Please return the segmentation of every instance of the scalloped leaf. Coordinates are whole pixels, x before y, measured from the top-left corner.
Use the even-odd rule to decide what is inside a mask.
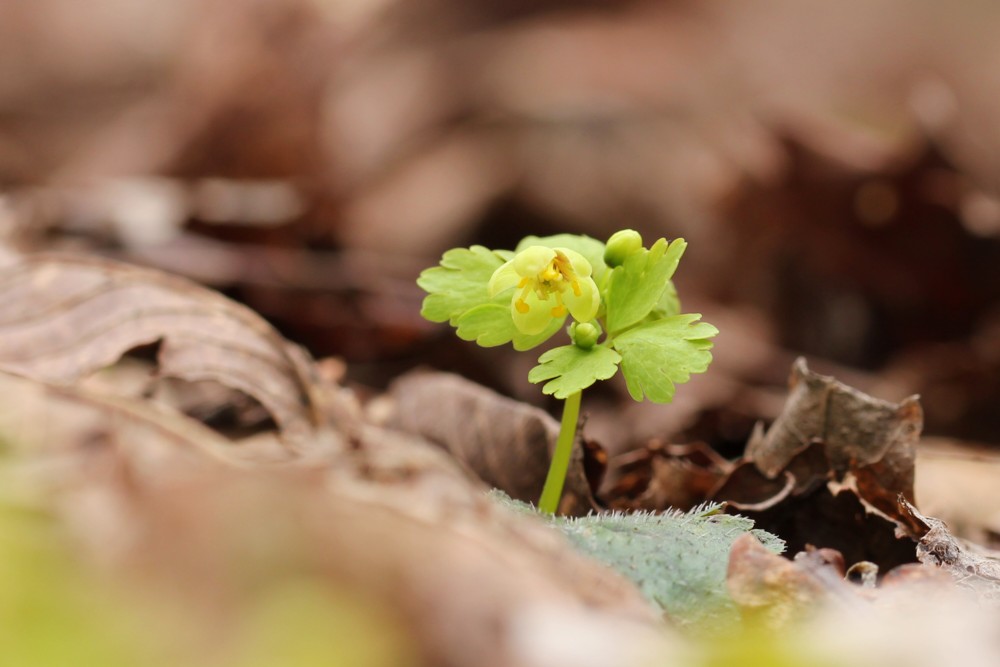
[[[528,377],[529,381],[533,383],[548,381],[543,387],[542,392],[563,399],[592,385],[598,380],[608,379],[616,373],[622,357],[614,350],[601,344],[588,349],[584,349],[572,344],[555,348],[544,353],[539,359],[540,364],[531,370]]]
[[[457,335],[464,340],[473,341],[483,347],[492,347],[511,342],[516,350],[521,351],[533,348],[547,340],[561,328],[566,318],[554,318],[543,332],[533,335],[527,335],[518,330],[514,324],[510,311],[509,294],[504,303],[489,303],[476,306],[457,318],[455,323]]]
[[[509,258],[510,254],[496,252],[482,246],[475,245],[469,248],[455,248],[444,253],[439,266],[423,270],[416,283],[429,294],[423,301],[421,315],[432,322],[450,322],[454,327],[460,317],[475,307],[492,302],[488,290],[488,283],[494,272]]]
[[[624,264],[614,269],[611,275],[606,295],[607,327],[611,333],[615,334],[643,320],[660,302],[686,248],[686,242],[679,238],[669,243],[661,237],[650,249],[638,251],[626,259]]]
[[[709,339],[718,334],[718,330],[708,323],[698,322],[701,314],[685,314],[647,322],[623,333],[614,339],[614,346],[622,356],[622,369],[630,395],[639,402],[645,398],[657,403],[667,403],[673,400],[675,385],[687,382],[691,374],[704,372],[710,364],[712,343]]]

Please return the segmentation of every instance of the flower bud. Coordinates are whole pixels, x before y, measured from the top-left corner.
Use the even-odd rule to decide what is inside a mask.
[[[634,230],[626,229],[615,233],[607,240],[604,256],[604,260],[607,265],[613,268],[622,265],[627,257],[642,249],[642,238],[640,234]]]
[[[588,323],[574,323],[570,328],[569,334],[575,345],[583,349],[590,349],[596,344],[600,334],[600,330],[594,324]]]

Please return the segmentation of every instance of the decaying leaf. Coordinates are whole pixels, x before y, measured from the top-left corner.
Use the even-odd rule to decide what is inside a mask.
[[[729,593],[747,620],[771,628],[779,628],[800,620],[803,614],[814,613],[831,598],[850,604],[858,604],[857,593],[843,578],[843,573],[831,559],[819,551],[801,552],[793,562],[777,555],[748,534],[736,539],[731,550],[727,578]]]
[[[154,469],[166,457],[175,462],[226,461],[234,464],[254,460],[274,460],[275,455],[287,459],[287,451],[280,453],[270,450],[250,452],[249,448],[238,447],[203,424],[157,404],[91,392],[83,389],[41,382],[0,371],[0,393],[4,398],[0,408],[0,440],[9,454],[35,459],[50,457],[54,460],[75,456],[100,443],[116,442],[136,457],[137,469],[155,475],[169,475],[169,469]]]
[[[973,589],[982,596],[1000,606],[1000,552],[975,547],[954,537],[943,522],[938,519],[922,515],[913,505],[900,498],[901,511],[910,515],[914,522],[922,527],[922,533],[917,544],[917,556],[921,563],[937,566],[950,574],[960,585]]]
[[[159,374],[191,381],[213,380],[253,396],[269,411],[288,440],[301,439],[322,424],[329,412],[306,353],[283,339],[270,325],[250,310],[189,281],[156,271],[91,257],[36,255],[0,272],[0,369],[48,382],[72,383],[113,363],[123,354],[134,347],[159,342]]]
[[[749,441],[746,454],[714,492],[714,500],[731,501],[734,508],[757,521],[759,526],[783,537],[796,552],[810,544],[840,550],[850,565],[862,560],[876,562],[884,571],[915,559],[911,538],[918,528],[897,506],[896,497],[913,498],[915,450],[921,427],[920,406],[915,396],[896,404],[872,398],[830,377],[814,374],[801,358],[793,365],[789,396],[781,414],[766,433],[758,427]],[[909,538],[897,533],[900,526],[909,532]]]
[[[568,647],[583,628],[611,623],[596,636],[605,647],[616,643],[615,627],[655,640],[660,615],[625,578],[583,556],[541,520],[511,512],[486,498],[483,485],[468,475],[446,452],[414,436],[370,427],[359,430],[352,450],[332,449],[326,459],[281,466],[231,465],[231,456],[215,456],[217,450],[240,452],[203,426],[178,414],[165,419],[127,413],[98,396],[93,402],[74,388],[52,387],[33,380],[0,374],[0,388],[10,399],[0,424],[0,441],[13,444],[0,457],[0,502],[13,497],[54,514],[77,546],[77,558],[103,563],[118,582],[127,582],[136,598],[168,599],[193,612],[197,651],[232,639],[228,634],[255,592],[295,585],[316,589],[331,585],[390,613],[412,639],[423,664],[454,666],[474,664],[492,667],[565,664],[538,646],[522,646],[510,629],[531,615],[553,614],[568,624],[559,632]],[[179,652],[193,649],[181,638],[173,648]],[[75,408],[83,409],[82,418],[70,418]]]
[[[551,452],[554,448],[559,429],[558,423],[544,411],[504,397],[456,375],[441,373],[422,373],[403,377],[392,386],[393,412],[390,422],[395,428],[418,435],[440,445],[477,474],[484,482],[523,502],[537,502],[548,470]],[[584,447],[575,447],[560,508],[563,514],[585,514],[596,507],[584,468]]]
[[[615,509],[660,511],[669,508],[687,510],[705,502],[731,470],[733,465],[704,443],[673,444],[654,439],[641,448],[618,456],[611,461],[617,480],[606,495]]]
[[[911,397],[898,404],[872,398],[832,378],[809,371],[803,358],[795,362],[789,383],[790,393],[782,412],[766,434],[754,438],[748,443],[746,456],[769,478],[775,477],[814,442],[822,443],[826,461],[816,463],[839,476],[851,471],[858,479],[859,491],[868,502],[888,513],[896,512],[895,496],[901,493],[912,502],[915,452],[922,424],[921,408],[917,397]]]

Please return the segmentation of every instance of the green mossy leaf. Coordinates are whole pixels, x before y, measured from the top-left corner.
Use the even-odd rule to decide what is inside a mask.
[[[635,583],[644,595],[663,610],[676,622],[707,634],[724,634],[739,622],[739,614],[727,591],[726,580],[730,549],[735,539],[749,531],[770,550],[780,554],[785,544],[774,535],[752,527],[754,522],[744,517],[722,514],[720,505],[707,505],[687,513],[673,511],[659,514],[643,513],[606,513],[577,518],[542,516],[546,521],[566,535],[578,550],[612,568]],[[497,502],[519,513],[540,516],[531,506],[511,499],[501,492],[494,491],[490,494]]]
[[[612,513],[562,520],[560,530],[583,552],[613,568],[632,580],[645,596],[682,624],[705,627],[711,624],[716,631],[738,622],[739,616],[725,586],[730,548],[737,537],[751,531],[767,548],[780,553],[785,546],[780,539],[766,532],[753,529],[753,522],[743,517],[718,513],[718,505],[694,510],[689,513],[671,512],[659,514],[643,513]]]
[[[691,374],[705,372],[712,359],[710,338],[718,334],[718,330],[708,323],[698,322],[700,314],[685,314],[648,322],[622,333],[614,341],[614,346],[622,356],[622,369],[630,395],[639,402],[645,398],[658,403],[669,403],[675,394],[675,385],[687,382]]]
[[[660,302],[671,278],[686,248],[686,242],[682,239],[677,239],[670,243],[661,238],[648,250],[642,250],[629,256],[623,265],[615,268],[611,274],[606,296],[607,328],[613,335],[643,320]]]
[[[457,248],[445,252],[439,266],[423,270],[416,283],[429,294],[423,301],[421,316],[433,322],[449,322],[454,326],[459,318],[473,308],[491,302],[488,291],[488,283],[494,272],[510,257],[510,253],[494,252],[482,246],[473,246],[469,248]]]
[[[557,398],[563,399],[592,385],[595,381],[611,378],[617,371],[621,357],[615,350],[599,344],[587,350],[572,344],[552,349],[544,353],[539,359],[540,364],[531,370],[527,379],[534,384],[549,380],[543,387],[543,393],[553,395]]]

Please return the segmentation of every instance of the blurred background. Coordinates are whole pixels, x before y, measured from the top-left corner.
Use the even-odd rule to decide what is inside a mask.
[[[474,244],[511,248],[525,233],[581,232],[603,239],[622,226],[639,229],[647,238],[684,236],[691,245],[677,278],[684,306],[720,327],[713,372],[691,384],[672,409],[630,405],[617,387],[593,398],[591,431],[613,450],[655,436],[705,439],[728,455],[738,454],[755,419],[775,415],[793,356],[890,400],[921,393],[929,432],[987,442],[1000,442],[1000,240],[1000,83],[999,6],[976,0],[947,4],[905,1],[612,2],[407,0],[96,0],[0,2],[0,229],[11,252],[82,249],[190,276],[250,305],[319,357],[341,357],[351,383],[378,392],[401,372],[422,365],[457,371],[525,401],[541,402],[523,374],[534,361],[504,350],[481,350],[418,318],[421,295],[412,280],[448,247]]]
[[[794,357],[805,354],[811,366],[889,401],[920,393],[929,440],[978,454],[1000,444],[1000,62],[1000,4],[981,0],[944,3],[925,0],[588,1],[540,0],[89,0],[0,1],[0,260],[4,265],[23,253],[52,250],[94,253],[185,275],[249,305],[317,357],[341,359],[345,382],[365,397],[376,397],[404,372],[420,367],[455,371],[518,399],[555,410],[525,378],[536,357],[462,343],[449,328],[423,322],[415,277],[451,247],[475,244],[511,249],[524,234],[583,233],[603,240],[620,228],[637,228],[647,239],[685,237],[691,245],[675,279],[685,308],[719,327],[712,370],[680,389],[674,405],[633,404],[619,383],[588,392],[586,433],[615,455],[651,441],[704,442],[727,457],[739,456],[755,422],[778,415]],[[976,519],[995,540],[1000,533],[1000,508]],[[312,615],[313,602],[293,590],[290,614]],[[362,660],[344,656],[342,664],[394,664],[391,653]],[[939,498],[970,478],[944,475]]]
[[[500,350],[481,351],[420,320],[414,276],[449,247],[475,243],[511,248],[524,233],[580,232],[602,239],[618,228],[633,227],[650,236],[685,237],[692,245],[677,279],[685,307],[721,327],[714,379],[698,380],[696,404],[626,436],[598,428],[607,440],[689,428],[711,408],[724,408],[706,436],[738,448],[754,419],[772,409],[765,394],[747,388],[782,385],[792,356],[805,353],[820,370],[848,368],[859,385],[893,398],[922,393],[930,431],[1000,441],[1000,311],[1000,202],[996,187],[1000,164],[999,8],[988,2],[941,3],[883,0],[839,3],[763,0],[751,3],[390,0],[180,0],[166,4],[140,0],[40,1],[0,3],[0,230],[17,250],[72,249],[100,252],[191,276],[248,303],[317,355],[343,357],[351,379],[377,390],[402,370],[421,364],[456,370],[526,400],[539,400],[521,378],[531,360],[496,363]]]

